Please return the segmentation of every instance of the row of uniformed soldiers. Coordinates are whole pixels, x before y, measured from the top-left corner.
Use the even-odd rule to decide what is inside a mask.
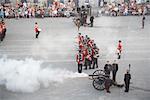
[[[87,34],[86,36],[81,35],[81,33],[79,33],[77,39],[78,37],[78,47],[79,51],[76,57],[76,60],[78,64],[78,72],[81,73],[82,73],[82,67],[85,66],[85,68],[83,69],[87,70],[88,68],[91,69],[98,68],[98,61],[99,53],[99,49],[94,42],[94,40],[90,39]]]
[[[0,41],[4,41],[2,40],[5,38],[6,32],[6,26],[4,21],[2,20],[0,23]]]

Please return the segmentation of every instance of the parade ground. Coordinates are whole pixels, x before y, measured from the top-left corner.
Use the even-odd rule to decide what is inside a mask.
[[[6,19],[7,32],[6,37],[0,44],[0,100],[150,100],[150,16],[146,16],[145,24],[145,28],[141,30],[142,17],[140,16],[109,17],[105,16],[101,16],[99,17],[95,17],[94,23],[94,27],[81,27],[79,31],[73,22],[73,18],[46,18],[42,19],[38,18],[24,19]],[[128,65],[131,64],[130,72],[131,74],[131,81],[129,93],[124,93],[124,87],[120,88],[113,86],[110,89],[111,93],[110,94],[105,91],[99,91],[93,88],[92,84],[92,80],[88,79],[88,75],[93,73],[96,69],[103,69],[108,59],[112,63],[116,56],[115,51],[117,47],[118,40],[122,40],[123,49],[121,59],[117,61],[119,65],[119,69],[117,75],[117,82],[122,84],[124,79],[124,75],[127,69],[129,69]],[[75,56],[78,52],[77,36],[79,32],[92,38],[100,50],[99,52],[100,56],[98,60],[99,68],[95,69],[87,70],[83,70],[83,74],[79,75],[77,72],[77,65]],[[38,39],[35,38],[35,34],[34,29],[35,22],[37,22],[39,26],[42,30],[40,34]]]

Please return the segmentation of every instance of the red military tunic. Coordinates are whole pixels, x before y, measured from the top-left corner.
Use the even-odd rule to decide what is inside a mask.
[[[121,53],[122,49],[122,45],[123,44],[119,43],[117,48]]]
[[[39,30],[38,29],[38,25],[36,23],[35,28],[35,29],[36,34]]]

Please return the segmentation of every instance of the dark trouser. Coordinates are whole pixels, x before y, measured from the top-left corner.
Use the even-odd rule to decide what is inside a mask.
[[[6,33],[6,29],[4,29],[3,32],[3,38],[5,38]]]
[[[78,64],[78,73],[82,73],[82,64]]]
[[[98,67],[98,59],[97,58],[93,58],[93,70],[95,68],[95,64],[97,69]]]
[[[80,20],[81,24],[82,27],[84,23],[83,20],[85,19],[81,18]]]
[[[91,27],[93,27],[93,22],[91,22]]]
[[[125,92],[128,92],[129,90],[129,82],[125,82]]]
[[[121,53],[117,53],[118,57],[119,60],[121,57]]]
[[[85,61],[85,68],[86,70],[88,65],[90,70],[91,68],[91,61],[86,58]]]
[[[116,74],[117,72],[116,71],[112,71],[112,73],[113,81],[116,82]]]
[[[36,33],[36,38],[38,38],[38,36],[40,33],[40,31],[39,31],[37,32]]]
[[[78,30],[78,32],[80,28],[80,24],[77,24]]]
[[[105,86],[106,92],[110,92],[110,85],[109,85],[105,83]]]
[[[1,41],[3,41],[4,37],[4,32],[2,32],[1,37]]]
[[[142,28],[144,28],[144,21],[142,21]]]
[[[0,40],[3,41],[2,34],[4,33],[0,32]]]

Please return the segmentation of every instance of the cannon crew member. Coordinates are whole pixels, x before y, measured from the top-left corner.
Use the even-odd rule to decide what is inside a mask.
[[[106,79],[104,85],[105,85],[105,89],[107,93],[112,93],[110,91],[110,87],[112,84],[112,80],[111,80],[109,75],[106,75]]]
[[[105,63],[104,70],[105,74],[110,76],[110,72],[112,68],[111,63],[110,65],[108,60],[106,65]]]

